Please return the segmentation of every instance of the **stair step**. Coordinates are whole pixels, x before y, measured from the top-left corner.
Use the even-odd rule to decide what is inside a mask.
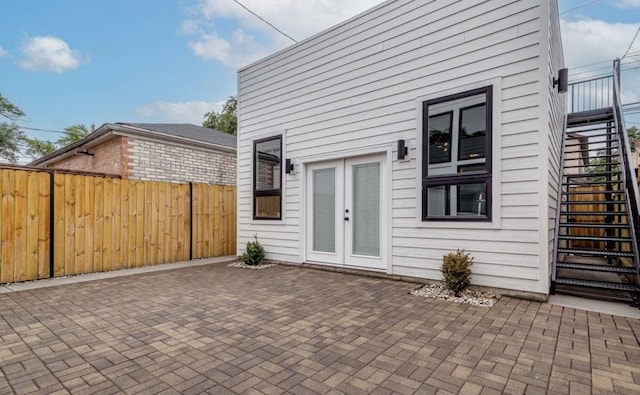
[[[594,147],[596,148],[591,148],[574,150],[570,151],[573,153],[578,152],[587,152],[606,151],[607,149],[607,147]],[[609,149],[617,149],[617,147],[612,147]],[[610,154],[604,154],[607,155],[612,155]]]
[[[561,204],[564,205],[584,205],[603,204],[626,204],[626,200],[619,200],[603,201],[597,200],[599,201],[562,201]]]
[[[561,191],[562,195],[581,195],[600,194],[621,194],[626,192],[623,190],[603,190],[601,191]]]
[[[569,113],[567,116],[567,128],[577,128],[584,125],[592,125],[595,123],[605,123],[614,121],[613,112],[612,106],[607,108],[577,112]]]
[[[596,144],[613,143],[617,142],[617,139],[613,139],[597,140],[594,139],[589,141],[580,143],[572,144],[565,144],[565,147],[570,147],[587,145]],[[602,148],[601,149],[605,150],[608,148],[606,147]],[[610,149],[613,149],[618,147],[610,147]],[[593,137],[589,136],[588,136],[590,140]]]
[[[596,256],[617,257],[634,257],[634,254],[632,252],[612,251],[593,250],[587,249],[558,248],[557,252],[560,253],[570,254],[587,255]]]
[[[621,283],[577,279],[570,278],[558,277],[556,280],[556,284],[570,285],[575,286],[616,290],[631,292],[640,292],[640,288],[638,285]]]
[[[575,186],[577,187],[589,185],[596,185],[617,184],[621,184],[624,182],[620,180],[612,180],[610,181],[589,181],[577,183],[567,183],[565,182],[561,185],[566,186]]]
[[[566,135],[579,134],[585,137],[596,137],[605,136],[614,133],[614,127],[606,125],[599,125],[601,126],[579,127],[568,127],[566,131]],[[608,133],[593,135],[585,135],[582,133],[590,132],[608,130],[612,130]]]
[[[564,240],[570,240],[593,241],[605,241],[622,242],[629,243],[633,240],[628,237],[617,237],[595,236],[581,236],[563,235],[559,235],[557,239]]]
[[[571,178],[587,178],[598,177],[602,177],[610,175],[615,175],[620,174],[623,172],[620,170],[611,170],[613,171],[598,172],[588,173],[576,174],[572,174],[564,175],[564,177]]]
[[[595,223],[579,223],[559,223],[559,227],[576,228],[598,228],[619,229],[629,229],[629,224],[617,224]]]
[[[590,216],[588,215],[601,216],[599,215],[605,216],[622,215],[626,216],[627,212],[626,211],[614,212],[609,212],[583,211],[585,212],[579,211],[561,211],[561,215],[583,215]]]
[[[607,265],[599,265],[591,264],[575,263],[559,262],[556,264],[557,268],[579,270],[595,271],[604,272],[609,272],[623,274],[633,274],[637,273],[636,269],[632,267],[626,267]]]
[[[590,156],[589,159],[599,159],[606,158],[619,157],[619,154],[612,154],[608,155],[604,155]],[[573,160],[573,161],[581,159],[582,158],[575,158],[565,157],[564,160],[566,161]],[[573,151],[576,152],[578,151]]]
[[[565,165],[564,167],[565,169],[570,168],[587,168],[594,167],[594,165],[590,164],[581,164],[579,165],[571,165],[569,166]],[[609,166],[617,166],[621,164],[618,162],[607,162],[605,163],[601,163],[597,165],[600,166],[604,166],[602,167]],[[575,159],[573,160],[577,160],[579,159]]]

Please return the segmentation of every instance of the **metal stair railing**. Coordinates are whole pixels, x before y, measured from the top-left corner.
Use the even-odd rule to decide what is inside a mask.
[[[631,166],[632,160],[631,149],[623,117],[621,113],[622,106],[620,94],[620,59],[615,59],[613,65],[614,69],[613,78],[613,107],[615,123],[617,129],[620,142],[619,152],[622,157],[622,170],[621,177],[627,193],[626,194],[628,218],[632,242],[632,248],[634,253],[633,262],[636,269],[636,284],[640,286],[640,267],[637,235],[640,219],[639,215],[640,203],[640,195],[636,175]]]

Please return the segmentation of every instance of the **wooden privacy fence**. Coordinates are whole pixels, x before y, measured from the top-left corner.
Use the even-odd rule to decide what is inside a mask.
[[[0,283],[5,283],[137,267],[192,259],[236,254],[236,192],[235,187],[200,184],[178,184],[120,179],[112,177],[29,170],[0,169]]]
[[[609,211],[606,203],[597,203],[609,200],[618,201],[620,198],[620,194],[613,192],[614,197],[608,198],[605,192],[608,186],[594,185],[583,186],[578,185],[570,187],[572,192],[593,192],[583,194],[571,195],[570,201],[574,202],[570,207],[570,212],[587,213],[608,213],[599,215],[569,214],[568,222],[577,223],[625,224],[628,222],[623,200],[618,203],[610,204]],[[607,236],[605,229],[604,228],[570,228],[569,234],[573,236],[594,237],[603,237]],[[596,249],[601,250],[605,248],[605,242],[598,240],[570,240],[570,248],[583,249]],[[629,231],[625,229],[612,229],[610,237],[629,237]],[[616,247],[621,251],[630,250],[630,245],[627,243],[619,243]],[[613,183],[610,190],[618,190],[617,184]]]

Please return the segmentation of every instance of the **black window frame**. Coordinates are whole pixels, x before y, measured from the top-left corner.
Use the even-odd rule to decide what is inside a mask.
[[[253,141],[253,220],[275,220],[277,221],[282,220],[282,190],[284,177],[283,176],[283,150],[282,152],[283,142],[282,135],[275,135]],[[280,180],[278,189],[266,190],[257,191],[257,155],[258,157],[257,145],[266,142],[274,140],[279,140],[280,150]],[[257,206],[256,201],[258,197],[270,197],[272,196],[279,196],[279,215],[276,217],[266,217],[257,215]]]
[[[492,147],[493,125],[493,85],[449,95],[422,102],[422,207],[422,222],[492,222]],[[486,100],[485,161],[485,170],[465,172],[452,174],[430,176],[428,172],[429,164],[429,107],[437,104],[483,94]],[[486,187],[485,206],[486,215],[477,217],[471,216],[428,216],[428,191],[430,187],[459,185],[464,184],[473,184],[476,183],[485,183]],[[458,117],[462,116],[460,110],[474,106],[460,107]],[[454,130],[451,130],[451,141],[454,139]],[[460,139],[458,130],[455,138]],[[456,151],[460,149],[459,143]],[[459,120],[458,129],[461,125]],[[455,153],[459,156],[459,152]]]

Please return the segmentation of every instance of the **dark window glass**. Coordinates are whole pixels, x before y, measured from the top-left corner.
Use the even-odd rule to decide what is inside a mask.
[[[486,216],[486,183],[478,183],[476,184],[462,184],[457,186],[457,216],[463,216],[467,215],[474,216]]]
[[[281,155],[280,138],[276,139],[255,143],[257,157],[256,166],[256,191],[262,191],[280,189],[281,177]]]
[[[442,114],[429,116],[429,164],[434,164],[450,162],[451,160],[451,139],[452,117],[452,112]]]
[[[486,218],[487,184],[483,182],[478,183],[441,185],[435,185],[427,187],[426,205],[427,203],[427,216],[431,218],[443,217],[442,219],[457,217],[462,217],[469,218],[473,217]],[[452,212],[455,214],[453,217]]]
[[[282,203],[281,195],[282,191],[282,140],[281,136],[260,140],[254,142],[254,219],[281,219]]]
[[[458,136],[459,138],[459,160],[474,159],[485,158],[486,146],[486,105],[482,104],[477,106],[460,109],[460,128]]]

